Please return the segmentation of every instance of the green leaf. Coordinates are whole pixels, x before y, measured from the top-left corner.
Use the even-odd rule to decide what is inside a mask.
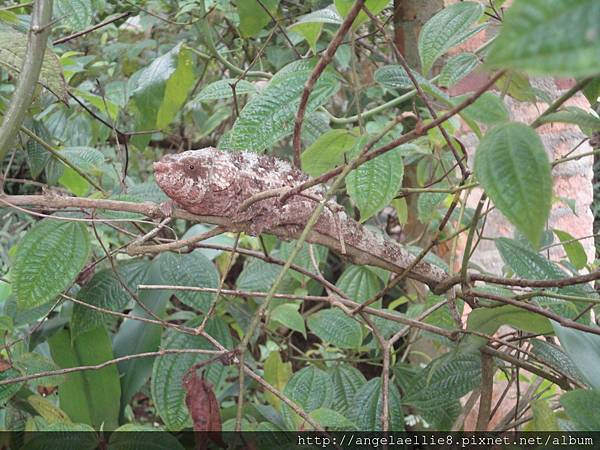
[[[155,59],[152,63],[141,71],[137,79],[137,85],[131,97],[137,111],[137,127],[141,130],[149,130],[165,127],[175,119],[175,115],[184,103],[194,82],[193,61],[190,50],[183,47],[182,41],[168,52]],[[139,148],[145,146],[149,139],[149,135],[135,137],[134,141]]]
[[[185,403],[185,392],[182,385],[182,377],[194,364],[209,359],[210,355],[194,353],[187,353],[183,354],[173,354],[157,357],[154,362],[151,384],[152,398],[156,406],[158,413],[169,430],[178,431],[191,425],[191,419]],[[199,349],[214,350],[213,345],[204,337],[181,333],[170,328],[165,333],[161,343],[161,348],[170,349]],[[225,387],[226,377],[230,371],[228,367],[218,363],[207,365],[203,370],[204,376],[213,386],[217,395]],[[207,333],[227,348],[233,348],[233,342],[228,329],[224,321],[218,318],[213,318],[208,323],[206,329]],[[200,317],[186,324],[190,327],[197,327],[201,321]]]
[[[349,130],[341,129],[333,129],[318,137],[316,141],[301,154],[302,169],[312,177],[316,177],[322,174],[344,162],[344,154],[350,151],[355,145],[357,140],[357,136]]]
[[[279,0],[261,0],[261,3],[267,8],[268,12],[261,6],[257,0],[238,0],[237,5],[238,12],[240,19],[240,24],[239,29],[243,38],[249,38],[254,37],[268,24],[272,21],[271,15],[275,15],[279,4]]]
[[[581,375],[588,385],[595,389],[600,389],[600,380],[598,376],[600,372],[600,336],[585,332],[561,326],[557,323],[553,323],[554,329],[562,347],[567,355],[572,361]]]
[[[234,150],[259,151],[272,148],[278,141],[292,133],[294,126],[294,120],[306,82],[315,65],[315,61],[299,60],[287,65],[276,74],[261,93],[253,96],[242,110],[232,129],[227,143],[227,147]],[[339,90],[339,83],[332,70],[325,70],[315,85],[312,91],[305,112],[310,113],[323,104]]]
[[[82,423],[76,423],[58,422],[49,425],[43,428],[40,433],[32,433],[31,439],[20,449],[27,450],[45,450],[49,448],[74,449],[81,450],[95,450],[100,444],[100,440],[98,436],[90,426]]]
[[[129,423],[121,426],[110,435],[108,448],[111,450],[134,450],[142,448],[146,450],[184,450],[185,448],[174,435],[158,429],[151,425],[145,425]]]
[[[27,52],[27,35],[3,27],[0,31],[0,66],[17,78],[23,64],[23,60]],[[39,78],[39,83],[46,87],[62,100],[66,100],[67,96],[67,86],[63,75],[61,63],[56,55],[51,48],[47,48],[45,53],[42,67]]]
[[[563,247],[570,261],[577,270],[581,270],[586,266],[587,262],[587,256],[585,250],[583,246],[579,240],[575,240],[569,233],[559,230],[555,229],[553,230],[563,245]]]
[[[164,330],[161,326],[142,322],[137,320],[124,320],[114,338],[114,348],[115,356],[119,357],[147,352],[156,351],[160,344],[161,336]],[[121,378],[121,407],[123,408],[145,383],[151,374],[154,358],[146,357],[121,362],[118,367]],[[129,313],[133,316],[154,319],[146,310],[150,311],[158,317],[162,317],[169,299],[173,293],[171,290],[141,290],[138,295],[141,305],[137,304]],[[163,271],[162,264],[163,254],[152,261],[145,282],[150,285],[158,285],[165,284],[161,275]]]
[[[501,307],[487,308],[479,308],[469,312],[467,329],[478,331],[488,335],[493,335],[501,325],[508,325],[519,330],[536,334],[546,334],[553,333],[553,329],[550,322],[547,318],[535,313],[510,305],[499,306]]]
[[[280,391],[282,391],[291,377],[292,375],[292,366],[290,362],[284,363],[281,358],[279,351],[272,351],[266,359],[264,363],[264,378],[269,384]],[[281,403],[280,399],[270,392],[266,391],[265,394],[267,400],[274,408],[279,409]]]
[[[243,291],[268,292],[273,283],[281,270],[281,266],[275,264],[271,264],[258,259],[251,259],[245,264],[243,269],[236,281],[236,285],[238,289]]]
[[[24,383],[20,381],[19,383],[15,383],[0,385],[0,406],[3,406],[20,390]],[[1,372],[0,373],[0,381],[11,379],[24,375],[22,373],[13,368],[9,368]]]
[[[505,92],[510,96],[515,99],[522,102],[536,102],[537,96],[535,89],[531,85],[528,76],[521,72],[512,71],[500,77],[496,84],[496,85],[501,92]]]
[[[375,158],[360,166],[349,173],[346,181],[348,193],[359,209],[362,222],[372,217],[391,202],[396,195],[401,186],[404,172],[404,165],[402,157],[402,149],[398,148]]]
[[[516,276],[525,279],[539,279],[546,280],[559,279],[569,277],[566,273],[546,258],[516,241],[505,238],[497,238],[495,244],[504,262],[512,269]],[[535,297],[535,301],[538,305],[548,307],[554,312],[564,317],[574,318],[579,315],[582,307],[578,307],[576,304],[563,300],[556,299],[548,297]],[[593,295],[591,288],[583,286],[572,286],[559,289],[548,289],[549,292],[555,292],[567,295],[571,295],[583,297]]]
[[[157,114],[156,124],[157,128],[161,129],[165,128],[174,120],[177,113],[185,103],[188,93],[193,86],[195,77],[194,62],[191,50],[179,44],[176,49],[179,47],[176,63],[177,65],[176,69],[166,82],[165,88],[164,97]]]
[[[569,374],[573,379],[581,380],[582,376],[573,362],[570,357],[565,354],[563,350],[556,346],[540,339],[531,339],[532,352],[535,356],[551,366],[559,369],[564,373]]]
[[[463,113],[475,121],[488,125],[496,125],[500,123],[509,121],[509,112],[503,100],[496,94],[489,92],[485,92],[471,105],[464,110]],[[457,105],[458,104],[467,98],[465,96],[461,96],[454,99]]]
[[[221,234],[204,240],[201,242],[208,244],[212,244],[233,247],[235,240],[228,234]],[[202,224],[196,224],[189,228],[182,237],[182,239],[188,239],[209,231],[215,228],[214,226],[209,226]],[[200,248],[193,251],[193,252],[197,252],[202,254],[211,260],[214,260],[223,253],[223,250],[204,248]]]
[[[472,28],[472,25],[482,17],[484,10],[483,5],[473,2],[460,2],[452,5],[442,10],[430,19],[425,24],[419,34],[418,45],[419,54],[421,59],[423,73],[427,74],[437,59],[453,47],[460,44],[481,30],[482,26]]]
[[[193,99],[188,105],[189,106],[198,108],[200,103],[203,102],[213,100],[220,100],[233,97],[234,92],[231,86],[232,84],[237,82],[235,89],[235,95],[255,94],[257,90],[253,83],[247,81],[242,79],[239,80],[231,78],[216,81],[205,86]]]
[[[17,298],[18,308],[22,310],[39,306],[52,300],[71,285],[85,265],[90,252],[89,236],[86,227],[82,223],[45,219],[35,224],[25,235],[18,245],[12,270],[13,278],[13,289]]]
[[[556,122],[567,123],[578,125],[584,134],[591,136],[594,131],[600,130],[600,118],[580,108],[573,106],[568,106],[558,111],[541,117],[539,122],[543,124]]]
[[[78,89],[73,89],[73,93],[79,97],[81,97],[91,104],[97,109],[107,115],[112,121],[116,121],[118,116],[119,110],[119,105],[111,101],[105,97],[98,96],[82,90]]]
[[[366,0],[365,7],[375,16],[381,12],[388,4],[390,0]],[[352,0],[334,0],[335,7],[341,16],[345,18],[356,1]],[[351,28],[355,29],[365,22],[370,20],[367,14],[362,10],[357,16]]]
[[[303,316],[298,311],[300,305],[287,303],[277,306],[271,313],[271,319],[276,321],[286,327],[299,332],[306,338],[306,330]]]
[[[411,384],[407,390],[407,394],[403,403],[413,405],[422,410],[435,410],[449,405],[479,386],[481,381],[481,358],[479,352],[465,353],[449,352],[433,360],[414,377],[415,382]]]
[[[25,149],[27,153],[27,161],[33,178],[38,178],[47,166],[49,161],[52,157],[50,152],[49,152],[36,141],[30,138],[26,143]],[[51,138],[47,129],[40,121],[34,121],[31,128],[34,133],[46,141],[50,141]],[[51,184],[51,180],[46,181]]]
[[[322,340],[328,342],[337,347],[354,349],[360,347],[362,340],[362,330],[360,324],[354,319],[348,316],[339,309],[325,309],[313,314],[307,318],[307,322],[309,329]]]
[[[66,381],[59,390],[60,407],[73,421],[87,424],[97,429],[112,430],[118,427],[120,391],[119,377],[116,365],[113,364],[99,370],[82,371],[69,373]],[[74,367],[100,364],[113,358],[111,342],[107,332],[101,327],[80,336],[72,341],[69,330],[62,329],[48,340],[53,360],[62,368]]]
[[[531,407],[533,415],[533,420],[527,423],[525,427],[525,431],[559,431],[560,429],[557,422],[556,416],[546,399],[539,398],[531,402]]]
[[[70,423],[71,421],[67,414],[59,408],[54,405],[50,400],[39,395],[29,395],[27,398],[27,402],[48,424],[61,423]]]
[[[383,395],[381,385],[381,378],[377,377],[370,380],[365,384],[359,388],[355,394],[350,418],[356,425],[358,430],[367,431],[381,431],[381,415],[383,404]],[[402,411],[401,398],[398,389],[394,384],[390,383],[388,400],[389,416],[389,431],[404,431],[404,420]]]
[[[9,10],[0,10],[0,22],[3,22],[9,24],[18,24],[20,20],[18,16],[13,12]]]
[[[92,21],[93,10],[91,0],[55,0],[53,14],[55,20],[58,20],[58,24],[66,26],[72,30],[81,30],[90,26]]]
[[[560,398],[560,402],[564,408],[567,415],[573,421],[577,431],[598,431],[600,428],[600,410],[597,405],[600,403],[600,390],[585,390],[579,389],[564,393]]]
[[[490,129],[481,141],[476,152],[475,163],[475,173],[480,183],[495,205],[536,247],[539,243],[551,208],[552,194],[552,180],[550,163],[540,138],[530,127],[520,123],[507,123]]]
[[[359,388],[365,384],[366,380],[363,374],[356,368],[348,364],[341,364],[332,369],[331,376],[334,387],[334,397],[332,405],[333,409],[345,415],[350,415],[352,411],[351,408],[353,404],[355,395]]]
[[[436,213],[439,206],[442,202],[449,194],[438,192],[433,192],[429,193],[425,192],[419,195],[417,202],[417,215],[420,222],[424,224],[429,224]]]
[[[88,175],[99,177],[107,170],[107,166],[104,155],[99,151],[93,148],[87,147],[67,147],[60,152],[70,163]],[[63,174],[59,179],[59,183],[68,189],[76,196],[82,196],[89,190],[89,182],[70,167],[65,167]]]
[[[12,318],[12,317],[4,315],[0,316],[0,331],[7,332],[12,332],[14,328],[14,322]],[[0,301],[4,302],[5,301],[4,296],[4,292],[2,292],[2,288],[6,285],[0,283]]]
[[[489,66],[525,70],[531,73],[567,76],[587,76],[600,72],[600,43],[598,27],[600,20],[600,4],[595,0],[580,0],[576,2],[567,2],[560,0],[516,0],[504,16],[500,33],[489,53],[487,62]]]
[[[381,287],[381,282],[377,275],[371,270],[367,266],[348,265],[336,283],[336,286],[342,290],[351,300],[362,303],[369,299],[379,291]]]
[[[473,71],[473,70],[479,63],[479,58],[474,53],[461,53],[448,59],[441,72],[437,81],[440,86],[451,87],[455,85],[466,76]]]
[[[313,265],[309,249],[312,249],[313,254],[318,266],[321,267],[326,260],[328,251],[327,247],[311,244],[303,243],[303,244],[299,252],[293,260],[293,264],[301,267],[305,269],[310,273],[317,274],[317,271]],[[282,242],[279,250],[278,257],[285,262],[291,254],[297,243],[297,241],[291,241],[289,242]],[[288,275],[302,283],[306,283],[311,278],[291,269]]]
[[[52,361],[38,353],[27,352],[18,356],[18,357],[15,361],[15,367],[27,375],[30,375],[46,371],[53,371],[60,368]],[[67,376],[61,375],[55,375],[57,376],[45,377],[31,380],[27,383],[32,387],[42,386],[45,387],[51,387],[60,385],[65,382]]]
[[[148,272],[150,264],[148,260],[134,260],[121,263],[117,266],[118,276],[111,268],[98,271],[77,293],[77,298],[85,303],[105,309],[120,312],[125,308],[132,299],[129,293],[121,283],[125,283],[132,292],[137,292],[137,284],[143,284]],[[71,318],[71,333],[73,338],[98,327],[113,324],[115,320],[114,316],[92,310],[82,305],[75,304]]]
[[[317,10],[302,16],[293,24],[288,27],[288,29],[301,35],[309,44],[314,53],[316,51],[316,44],[321,33],[324,24],[331,24],[340,25],[343,21],[333,4],[323,9]]]
[[[309,45],[314,54],[317,52],[317,42],[321,33],[323,26],[321,23],[296,23],[289,27],[289,30],[297,33],[305,39]]]
[[[410,90],[415,88],[413,83],[408,74],[402,66],[398,65],[389,65],[379,68],[374,75],[374,80],[381,85],[389,89],[393,89]],[[416,71],[411,70],[412,74],[419,85],[424,84],[429,84],[428,80]]]
[[[208,258],[198,251],[185,254],[171,253],[164,253],[161,258],[161,266],[163,270],[162,276],[165,282],[170,285],[201,287],[212,288],[216,289],[219,284],[219,275],[215,266]],[[189,306],[205,313],[209,310],[211,304],[215,296],[214,293],[206,292],[176,291],[175,295],[183,303]]]
[[[353,422],[340,413],[328,408],[320,408],[311,412],[309,415],[323,427],[330,429],[348,430],[357,429]]]
[[[297,403],[305,412],[309,413],[320,408],[326,408],[330,406],[333,398],[333,384],[329,375],[321,370],[313,366],[309,366],[302,369],[294,374],[283,390],[283,394],[293,401]],[[307,429],[300,416],[296,415],[288,405],[281,403],[281,414],[289,430]]]

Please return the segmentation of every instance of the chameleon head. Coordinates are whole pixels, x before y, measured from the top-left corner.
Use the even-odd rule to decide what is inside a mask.
[[[207,166],[203,148],[202,150],[193,150],[175,154],[165,155],[160,161],[153,163],[155,178],[157,183],[162,190],[172,199],[183,207],[196,205],[201,201],[208,188],[210,172]]]

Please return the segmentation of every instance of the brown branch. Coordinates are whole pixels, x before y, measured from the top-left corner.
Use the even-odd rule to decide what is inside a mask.
[[[302,191],[314,186],[325,183],[343,171],[348,164],[354,169],[367,162],[383,154],[426,134],[426,132],[444,122],[457,114],[472,104],[492,86],[494,85],[497,80],[503,76],[505,72],[501,71],[496,74],[468,98],[431,122],[422,125],[392,141],[365,154],[356,159],[352,162],[341,165],[325,173],[320,176],[309,180],[291,189],[285,194],[281,196],[280,201],[283,202],[292,196],[297,194]]]
[[[362,6],[365,12],[390,44],[395,54],[398,61],[406,73],[414,87],[430,114],[434,121],[438,118],[437,114],[420,85],[399,48],[395,44],[394,40],[390,37],[381,23],[368,9],[366,6]],[[459,155],[452,141],[445,128],[440,123],[437,127],[445,140],[453,155],[459,167],[464,181],[469,176],[469,172],[464,163],[462,159],[466,159],[466,153],[462,156]]]
[[[294,154],[294,165],[299,168],[301,167],[301,132],[304,118],[310,94],[323,71],[333,58],[338,48],[342,43],[344,37],[349,30],[357,16],[361,10],[366,0],[356,0],[345,19],[316,65],[305,84],[296,115],[295,120],[293,140]]]
[[[480,291],[470,290],[467,294],[468,296],[486,298],[510,305],[533,312],[555,321],[563,326],[598,335],[600,335],[600,327],[594,327],[579,323],[567,318],[565,318],[553,312],[529,303],[525,301],[519,301],[498,295]]]
[[[162,349],[154,352],[148,352],[129,355],[116,358],[94,365],[89,365],[66,368],[55,370],[44,371],[32,374],[0,380],[0,386],[33,380],[41,378],[62,375],[75,372],[94,370],[99,370],[112,365],[125,361],[141,358],[163,356],[169,354],[184,354],[188,353],[214,355],[221,355],[227,353],[227,351],[219,351],[199,349]]]
[[[114,17],[108,18],[101,22],[97,24],[80,31],[53,41],[53,45],[58,45],[64,43],[82,36],[112,23],[118,20],[122,19],[132,14],[129,11],[118,14]]]
[[[493,358],[488,354],[482,351],[481,354],[481,362],[482,372],[480,401],[478,415],[476,425],[476,431],[487,431],[490,415],[492,402],[494,369]]]
[[[9,105],[5,112],[0,128],[0,161],[2,161],[7,153],[25,118],[26,113],[31,104],[42,67],[48,36],[50,32],[50,26],[52,15],[52,2],[48,0],[38,0],[34,2],[31,18],[31,24],[28,36],[27,49],[21,66],[19,70],[19,77]]]
[[[446,337],[451,340],[456,340],[459,333],[412,319],[410,319],[402,315],[394,314],[377,308],[365,307],[362,312],[406,325]],[[333,303],[338,302],[346,306],[355,308],[361,304],[346,298],[340,297],[311,296],[307,295],[302,296],[290,294],[272,294],[273,298],[292,299]],[[205,288],[189,286],[157,285],[139,285],[138,289],[163,289],[202,292],[216,292],[216,288]],[[235,290],[228,290],[224,289],[220,292],[225,295],[238,295],[244,297],[266,297],[270,294],[266,292],[243,292]]]
[[[506,286],[513,286],[527,288],[558,288],[588,283],[600,279],[600,269],[587,274],[557,279],[533,280],[518,278],[506,278],[483,274],[473,273],[468,274],[471,281],[479,281]],[[461,275],[455,275],[438,284],[432,291],[438,295],[442,294],[455,285],[461,283]]]

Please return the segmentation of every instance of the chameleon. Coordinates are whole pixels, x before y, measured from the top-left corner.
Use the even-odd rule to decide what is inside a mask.
[[[154,166],[155,181],[176,206],[196,215],[226,218],[232,229],[256,236],[266,232],[285,240],[293,240],[299,237],[318,202],[323,201],[326,192],[324,186],[318,185],[306,189],[282,202],[279,195],[262,196],[256,194],[284,192],[310,180],[308,175],[285,161],[270,155],[261,155],[249,152],[225,152],[212,147],[164,155]],[[366,264],[382,268],[399,274],[414,263],[416,257],[400,244],[381,233],[373,231],[348,216],[343,207],[333,200],[327,200],[324,207],[307,239],[310,243],[324,245],[356,264]],[[408,272],[407,276],[433,287],[449,276],[442,268],[422,259]],[[249,199],[259,199],[249,204]]]

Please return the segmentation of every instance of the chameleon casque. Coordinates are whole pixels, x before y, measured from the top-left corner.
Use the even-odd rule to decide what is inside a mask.
[[[157,184],[178,206],[196,215],[226,218],[231,221],[232,229],[255,235],[266,232],[285,240],[295,239],[299,236],[318,202],[322,200],[325,193],[324,186],[315,186],[305,190],[282,203],[276,195],[255,202],[243,209],[244,202],[257,194],[267,191],[290,189],[308,180],[308,175],[284,161],[271,156],[245,152],[227,152],[208,147],[202,149],[167,155],[153,165]],[[373,232],[346,215],[342,206],[329,199],[307,240],[312,243],[325,245],[355,263],[373,265],[401,274],[416,258],[399,244],[379,233]],[[421,260],[409,273],[409,277],[433,286],[448,276],[440,267]]]

